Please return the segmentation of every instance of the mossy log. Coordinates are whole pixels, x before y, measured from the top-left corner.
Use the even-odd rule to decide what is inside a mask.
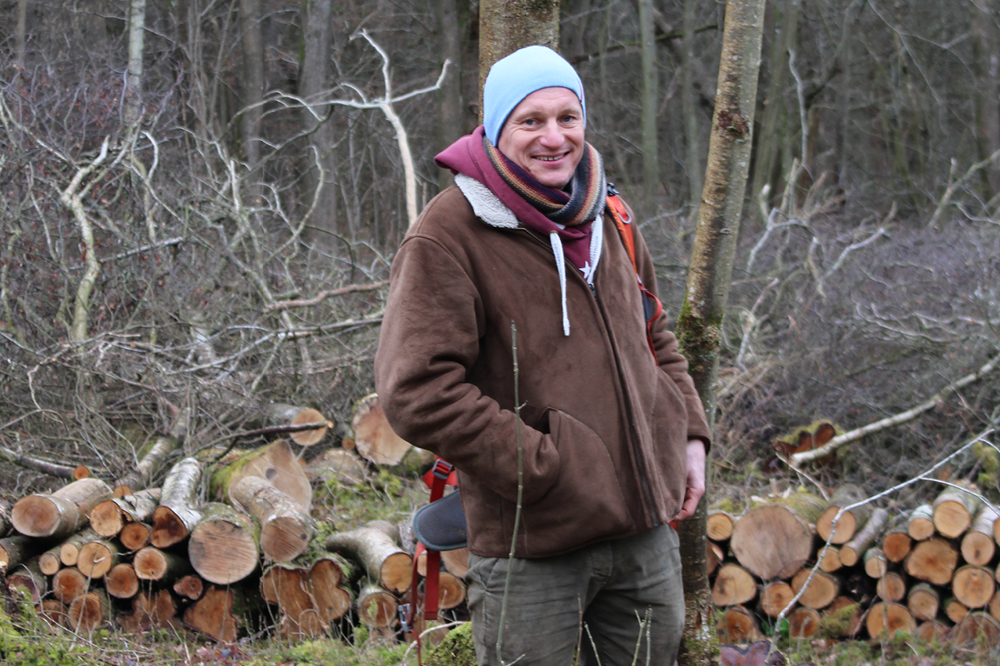
[[[821,625],[821,616],[817,610],[805,607],[797,607],[787,617],[789,624],[789,636],[793,638],[807,638],[813,636],[818,632]]]
[[[882,537],[881,548],[888,561],[897,564],[903,561],[912,548],[913,540],[908,531],[910,514],[902,514],[894,517],[889,523]]]
[[[395,542],[391,534],[394,530],[390,525],[388,529],[379,525],[366,525],[347,532],[330,535],[325,544],[328,550],[340,553],[360,563],[370,578],[394,594],[402,594],[410,588],[412,576],[412,557],[401,549]]]
[[[971,565],[986,566],[993,560],[996,549],[996,544],[994,536],[994,527],[1000,515],[989,504],[982,504],[979,509],[968,531],[963,535],[960,550],[965,561]]]
[[[40,605],[47,592],[48,579],[40,570],[37,557],[17,565],[6,573],[7,586],[11,589],[19,588],[24,591],[26,597],[32,601],[36,608],[40,610]]]
[[[932,537],[935,533],[935,528],[933,519],[934,511],[933,506],[929,504],[922,504],[913,510],[909,516],[907,529],[910,536],[914,541],[922,541]]]
[[[898,631],[913,634],[916,629],[916,622],[907,607],[897,603],[879,602],[872,606],[867,615],[865,625],[870,637],[874,639],[879,638],[883,633],[891,638]]]
[[[989,649],[996,648],[1000,643],[1000,622],[987,613],[982,612],[968,613],[953,629],[950,635],[950,643],[957,647],[974,644],[983,646]]]
[[[118,536],[120,541],[125,548],[130,551],[136,551],[146,546],[151,544],[151,538],[153,527],[147,523],[135,522],[126,524]]]
[[[199,522],[201,515],[197,509],[197,495],[202,473],[202,464],[194,458],[188,457],[175,464],[168,473],[162,486],[159,506],[153,512],[153,527],[150,537],[151,544],[158,548],[168,548],[184,540]]]
[[[729,513],[719,510],[711,510],[708,512],[706,533],[709,539],[716,541],[726,541],[731,537],[735,524],[734,518]]]
[[[921,583],[911,587],[907,595],[907,606],[914,618],[919,621],[925,621],[934,620],[937,616],[941,601],[939,592],[927,583]]]
[[[115,565],[104,577],[105,583],[105,587],[110,596],[119,599],[130,599],[136,596],[139,591],[140,585],[139,579],[132,564],[123,562]]]
[[[716,633],[721,644],[741,644],[756,641],[762,637],[757,619],[752,612],[742,606],[733,606],[719,612],[716,628]]]
[[[398,604],[395,595],[373,582],[369,583],[361,588],[357,601],[357,611],[360,622],[370,628],[383,628],[393,626],[396,620]]]
[[[88,520],[87,516],[96,504],[111,497],[111,488],[101,480],[93,478],[84,478],[76,481],[50,494],[35,494],[20,498],[11,511],[11,521],[16,530],[26,536],[59,539],[68,537],[87,525]]]
[[[840,559],[844,566],[851,567],[857,564],[868,549],[879,544],[881,535],[888,523],[890,516],[886,510],[879,508],[873,511],[863,527],[856,531],[853,537],[840,547]]]
[[[247,452],[238,452],[228,459],[213,472],[210,481],[210,494],[219,501],[230,501],[230,486],[244,476],[254,476],[268,480],[274,487],[292,498],[301,507],[307,510],[311,507],[312,497],[311,485],[299,460],[290,449],[287,440],[280,440],[266,446]]]
[[[296,444],[302,447],[312,446],[322,441],[329,428],[333,425],[321,412],[313,408],[277,403],[272,403],[263,408],[270,423],[278,425],[303,426],[313,424],[323,424],[321,428],[297,432],[290,434],[290,439]]]
[[[175,553],[162,550],[152,546],[147,546],[136,552],[132,562],[137,577],[141,580],[155,581],[164,585],[168,585],[191,571],[192,565],[189,560]]]
[[[775,618],[786,608],[795,596],[795,592],[787,582],[781,581],[763,584],[760,589],[760,608],[768,617]]]
[[[733,563],[726,563],[719,570],[712,588],[713,603],[718,607],[725,607],[745,604],[753,600],[757,594],[757,585],[753,575],[740,565]]]
[[[893,571],[888,571],[882,577],[877,580],[876,589],[877,596],[884,601],[896,603],[900,603],[906,598],[907,584],[904,575],[899,572]]]
[[[188,574],[179,578],[172,586],[173,591],[179,596],[194,601],[198,600],[202,596],[205,586],[203,579],[195,574]]]
[[[933,504],[933,522],[938,533],[947,538],[956,538],[963,534],[970,526],[980,504],[979,498],[974,494],[975,490],[974,486],[965,482],[959,482],[956,487],[948,486],[938,495]]]
[[[829,541],[835,545],[843,545],[852,539],[857,531],[867,522],[873,511],[871,504],[863,504],[843,513],[839,519],[835,531],[832,523],[842,508],[856,504],[865,500],[866,496],[858,486],[851,484],[844,484],[835,491],[828,506],[816,522],[816,531],[822,541]]]
[[[800,604],[808,608],[820,610],[831,604],[836,597],[840,595],[841,583],[839,578],[819,570],[814,572],[809,568],[800,570],[793,578],[791,584],[793,591],[797,594],[805,588],[799,600]],[[812,577],[807,586],[805,581]]]
[[[239,588],[231,587],[224,588],[210,585],[201,598],[186,609],[183,616],[184,624],[190,628],[212,638],[219,643],[231,643],[235,641],[244,622],[237,608],[242,605],[240,597],[246,593]]]
[[[90,521],[91,527],[98,535],[108,538],[117,537],[126,524],[133,522],[147,522],[151,520],[152,516],[160,501],[160,488],[154,488],[139,491],[131,494],[106,500],[96,505],[90,514]]]
[[[289,562],[305,552],[315,532],[315,522],[306,509],[302,507],[290,496],[276,489],[268,480],[253,476],[244,476],[229,486],[229,496],[232,502],[255,518],[260,526],[260,548],[266,559],[277,562]]]
[[[75,599],[86,592],[88,588],[88,579],[74,567],[66,567],[59,570],[51,579],[51,589],[54,597],[61,602],[68,605]]]
[[[863,624],[860,604],[853,598],[845,596],[839,596],[821,613],[821,631],[827,635],[837,638],[852,638],[858,635]]]
[[[996,589],[993,572],[983,567],[972,565],[965,565],[956,570],[951,581],[951,588],[953,596],[969,609],[978,609],[986,607],[992,598]]]
[[[35,556],[45,549],[47,542],[25,536],[13,536],[0,539],[0,564],[10,570],[15,566]]]
[[[88,635],[98,628],[106,621],[110,621],[112,617],[112,609],[110,600],[105,590],[101,589],[92,589],[92,590],[76,598],[69,604],[68,613],[68,620],[71,628],[78,633]]]
[[[754,507],[737,522],[730,540],[730,546],[739,563],[753,574],[766,581],[778,578],[791,578],[813,554],[813,524],[823,510],[823,500],[801,490],[784,498],[775,499]]]
[[[259,542],[260,535],[258,527],[254,521],[229,505],[218,503],[208,503],[201,508],[203,518],[191,532],[188,547],[188,556],[195,571],[208,582],[220,585],[228,585],[246,578],[257,568],[260,555]]]
[[[79,558],[80,551],[85,544],[91,541],[100,538],[98,534],[90,528],[86,528],[66,538],[59,546],[59,558],[62,565],[68,567],[77,566]]]
[[[937,585],[947,585],[951,580],[958,562],[959,554],[958,548],[950,541],[938,537],[934,537],[916,544],[905,561],[905,570],[912,577]]]
[[[86,543],[81,547],[78,558],[77,566],[84,575],[94,579],[102,579],[112,567],[118,563],[120,552],[118,544],[106,539],[95,539]]]
[[[155,629],[169,629],[176,630],[181,628],[181,623],[177,616],[177,603],[168,589],[142,590],[132,599],[132,612],[127,614],[118,614],[117,623],[125,633],[138,634]]]

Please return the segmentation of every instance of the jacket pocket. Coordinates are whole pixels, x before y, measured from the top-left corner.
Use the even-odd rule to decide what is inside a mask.
[[[528,553],[541,555],[566,551],[600,539],[627,534],[634,527],[619,481],[619,475],[603,441],[590,427],[564,412],[553,409],[549,411],[550,436],[559,454],[559,473],[552,487],[537,501],[524,506],[522,518],[524,529],[519,539]]]
[[[686,404],[683,395],[671,377],[665,371],[657,370],[657,392],[652,413],[652,430],[657,472],[666,496],[665,505],[658,507],[670,517],[679,510],[683,501],[686,483],[686,447],[688,422]]]

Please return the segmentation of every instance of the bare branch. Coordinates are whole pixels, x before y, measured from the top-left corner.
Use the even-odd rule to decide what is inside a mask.
[[[386,279],[369,285],[351,285],[336,289],[323,291],[312,298],[295,300],[279,301],[267,305],[263,310],[266,313],[293,308],[306,307],[317,305],[327,298],[347,294],[375,290],[385,286],[389,283]]]

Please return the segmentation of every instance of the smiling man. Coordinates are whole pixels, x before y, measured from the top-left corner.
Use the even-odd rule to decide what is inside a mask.
[[[535,45],[513,53],[493,65],[484,87],[484,125],[437,155],[437,164],[456,173],[456,185],[433,198],[404,240],[392,266],[390,290],[376,358],[376,384],[387,418],[400,436],[447,459],[457,468],[471,551],[468,596],[479,664],[569,665],[578,650],[581,664],[628,665],[638,649],[643,662],[672,665],[682,632],[684,608],[677,535],[667,522],[691,516],[702,494],[709,433],[702,406],[663,314],[647,324],[637,277],[653,293],[657,287],[653,263],[636,227],[634,266],[606,202],[608,190],[600,154],[585,141],[586,107],[582,81],[570,65],[551,49]],[[519,458],[522,469],[523,503],[518,514]],[[516,327],[517,379],[514,373],[512,322]],[[500,616],[509,572],[507,612]]]

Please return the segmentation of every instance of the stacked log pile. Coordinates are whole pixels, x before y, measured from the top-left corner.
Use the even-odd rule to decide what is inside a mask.
[[[373,523],[332,535],[321,530],[311,515],[312,487],[289,440],[279,440],[258,450],[231,455],[214,464],[191,457],[168,463],[182,449],[183,431],[179,430],[154,441],[134,472],[108,483],[96,478],[81,478],[52,493],[29,495],[0,511],[0,565],[12,589],[17,588],[49,621],[86,634],[110,622],[125,631],[138,633],[157,628],[188,628],[222,642],[234,641],[242,630],[268,628],[285,638],[314,638],[344,629],[343,622],[353,620],[369,626],[373,633],[394,634],[400,629],[398,608],[413,582],[413,544],[388,523]],[[295,410],[281,404],[272,408],[272,419],[286,419],[296,426],[318,422],[324,429],[330,425],[316,410]],[[442,571],[442,608],[453,608],[465,598],[462,581]],[[310,431],[293,443],[304,447],[320,441]],[[163,477],[160,487],[145,488],[152,480]],[[453,569],[463,565],[452,555]]]
[[[861,489],[848,484],[836,490],[828,504],[803,491],[759,502],[738,519],[722,511],[711,511],[708,520],[709,553],[714,602],[719,609],[718,634],[723,643],[740,643],[759,639],[762,625],[773,626],[777,617],[787,618],[790,637],[880,637],[900,630],[926,638],[949,639],[957,645],[982,639],[992,646],[1000,645],[1000,576],[996,545],[1000,532],[1000,517],[969,485],[951,484],[932,503],[895,516],[866,502]]]

